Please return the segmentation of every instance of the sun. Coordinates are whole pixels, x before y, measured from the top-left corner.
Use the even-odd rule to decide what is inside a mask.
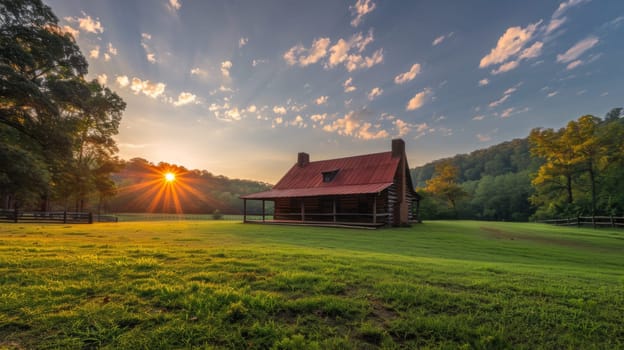
[[[174,173],[168,172],[164,175],[166,183],[167,182],[174,182],[176,177]]]

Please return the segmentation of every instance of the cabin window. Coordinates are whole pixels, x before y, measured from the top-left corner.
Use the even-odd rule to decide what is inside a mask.
[[[324,183],[327,183],[333,181],[333,180],[336,176],[339,170],[340,169],[336,169],[334,170],[322,172],[323,180]]]

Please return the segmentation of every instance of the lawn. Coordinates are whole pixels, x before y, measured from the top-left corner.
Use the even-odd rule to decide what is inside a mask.
[[[252,225],[228,221],[169,221],[76,225],[0,224],[0,349],[164,349],[177,348],[234,349],[409,349],[413,348],[474,349],[524,348],[529,349],[595,349],[624,348],[624,230],[563,228],[534,224],[479,222],[428,222],[411,228],[368,230]]]

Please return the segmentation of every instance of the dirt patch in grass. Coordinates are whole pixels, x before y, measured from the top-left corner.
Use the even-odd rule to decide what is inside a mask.
[[[606,248],[597,246],[583,242],[557,238],[533,236],[519,233],[514,233],[490,227],[480,227],[481,230],[487,233],[489,237],[496,239],[510,240],[529,241],[537,243],[543,243],[552,245],[593,250],[603,250]]]

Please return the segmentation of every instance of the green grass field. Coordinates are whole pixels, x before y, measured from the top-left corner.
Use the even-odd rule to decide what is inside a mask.
[[[600,349],[624,347],[624,231],[549,227],[544,225],[483,222],[430,222],[410,228],[367,230],[251,225],[222,221],[137,222],[85,225],[0,224],[0,349],[164,349],[177,348],[234,349],[410,349],[415,348],[476,349],[523,348],[528,349]]]

